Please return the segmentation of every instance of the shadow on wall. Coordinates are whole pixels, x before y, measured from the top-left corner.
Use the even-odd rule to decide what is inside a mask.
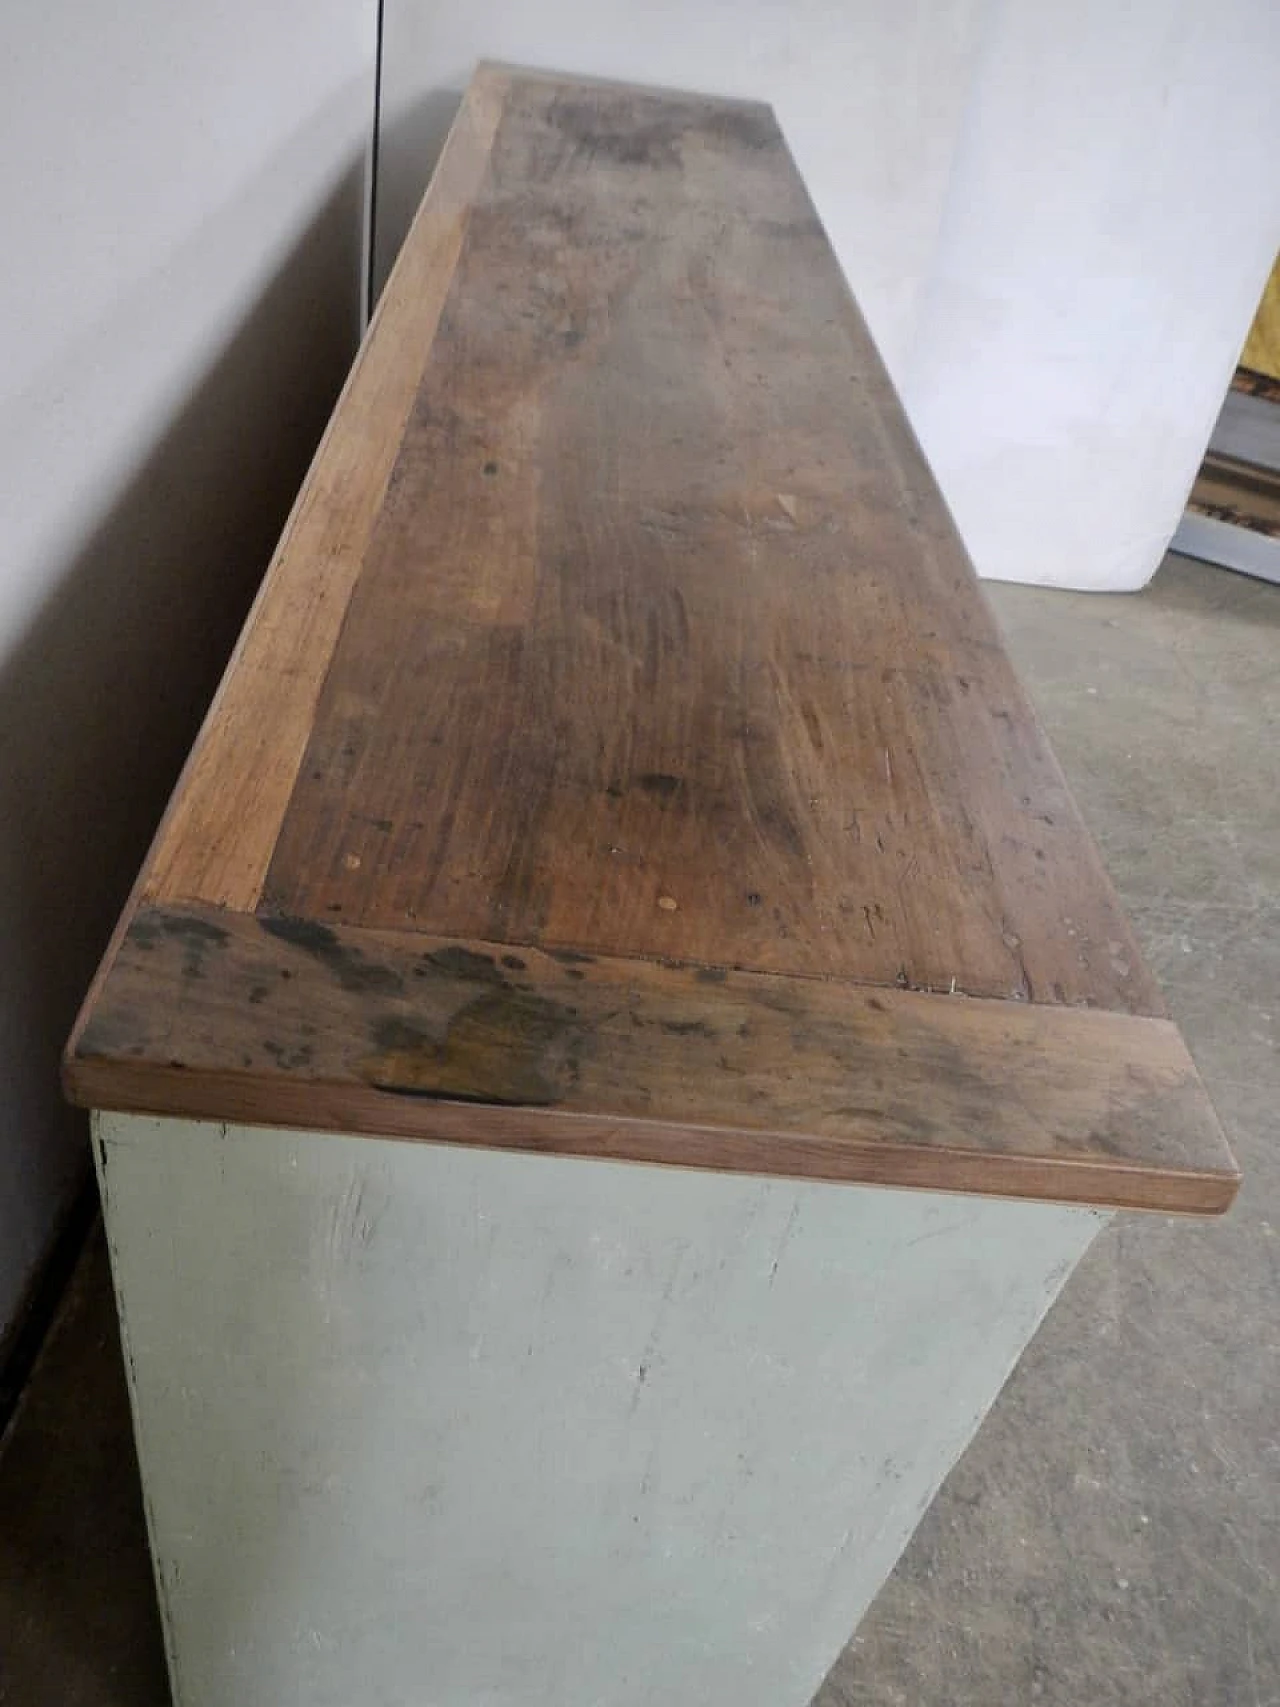
[[[59,1053],[237,634],[351,360],[360,274],[364,161],[353,159],[261,295],[76,556],[0,673],[0,1080],[5,1085],[0,1182],[19,1224],[27,1206],[70,1202],[88,1174],[83,1118],[62,1103],[58,1074]],[[0,1250],[0,1281],[18,1278],[33,1254]]]
[[[420,96],[405,111],[383,123],[378,156],[384,161],[415,162],[414,175],[401,170],[380,172],[375,206],[373,296],[376,302],[403,243],[434,169],[463,98],[459,90],[437,89]]]

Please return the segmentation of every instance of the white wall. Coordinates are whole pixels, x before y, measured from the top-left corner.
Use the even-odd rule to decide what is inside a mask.
[[[56,1057],[345,371],[357,336],[367,145],[372,109],[374,0],[229,0],[207,8],[150,0],[55,0],[9,12],[0,69],[0,200],[6,263],[0,270],[0,1336],[11,1321],[53,1229],[88,1165],[81,1124],[61,1107]]]
[[[377,241],[381,277],[404,233],[456,98],[478,56],[771,100],[980,571],[993,577],[1117,589],[1145,584],[1173,532],[1280,237],[1280,103],[1273,95],[1280,54],[1280,7],[1266,0],[873,0],[471,0],[388,0]]]
[[[902,381],[913,418],[979,569],[1001,578],[1116,589],[1142,586],[1154,572],[1177,524],[1280,240],[1280,99],[1280,7],[1270,0],[1084,0],[1010,0],[996,6],[955,165],[951,195]]]

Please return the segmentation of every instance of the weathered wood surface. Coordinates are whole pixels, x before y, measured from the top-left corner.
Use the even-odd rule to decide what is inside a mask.
[[[85,1100],[113,1107],[163,1080],[171,1113],[381,1133],[833,1180],[852,1180],[1173,1210],[1225,1207],[1233,1190],[1201,1143],[1212,1114],[1175,1027],[1166,1020],[931,995],[818,980],[457,941],[188,907],[139,911],[80,1043],[76,1071]],[[164,1006],[152,999],[158,984],[171,993]]]
[[[725,1167],[1211,1212],[1230,1202],[1236,1170],[1000,637],[768,108],[485,69],[478,72],[382,307],[67,1058],[72,1095],[111,1106],[563,1149]],[[485,973],[473,1004],[419,966],[484,953],[507,989],[504,952],[534,968],[529,988],[500,1002]],[[545,1002],[578,1010],[552,1041]]]

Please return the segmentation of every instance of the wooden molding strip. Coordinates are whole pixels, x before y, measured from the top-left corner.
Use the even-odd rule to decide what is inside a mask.
[[[484,176],[510,79],[492,70],[473,80],[422,204],[302,489],[152,851],[142,893],[157,902],[185,895],[248,911],[255,907],[307,744],[323,679],[385,495],[386,487],[461,253],[475,196]],[[397,338],[377,336],[383,321],[399,326]]]
[[[1216,1118],[1177,1030],[1168,1020],[859,986],[840,982],[448,940],[185,907],[144,907],[133,920],[96,1006],[69,1047],[64,1070],[69,1096],[89,1106],[750,1172],[1202,1214],[1226,1210],[1239,1178]],[[174,994],[164,1005],[152,999],[158,983]]]

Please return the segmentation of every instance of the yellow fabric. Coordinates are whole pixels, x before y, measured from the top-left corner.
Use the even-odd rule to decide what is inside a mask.
[[[1280,381],[1280,258],[1269,277],[1251,329],[1240,358],[1240,365]]]

